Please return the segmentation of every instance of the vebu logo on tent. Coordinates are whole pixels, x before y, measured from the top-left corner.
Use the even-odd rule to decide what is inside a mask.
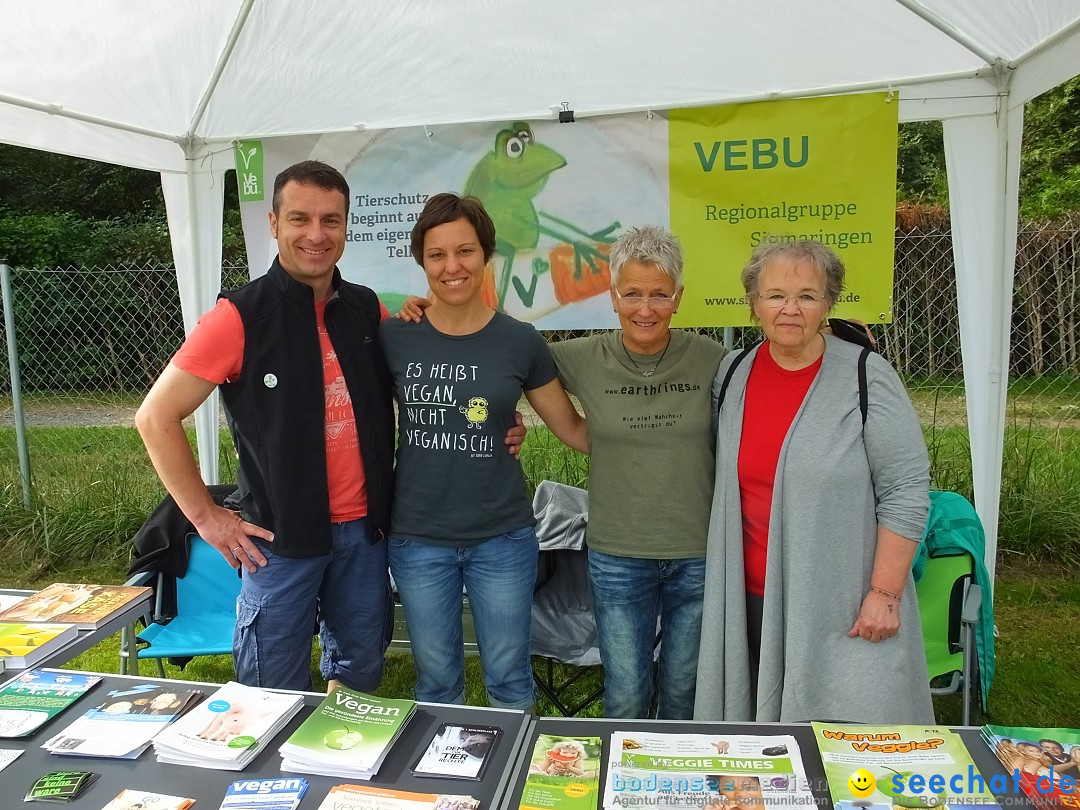
[[[237,178],[240,202],[256,202],[264,199],[263,167],[263,146],[261,140],[243,140],[235,143]]]

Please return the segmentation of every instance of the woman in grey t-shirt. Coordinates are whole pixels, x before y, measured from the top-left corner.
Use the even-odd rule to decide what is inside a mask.
[[[420,324],[388,319],[382,327],[383,346],[394,379],[399,415],[399,437],[389,552],[390,566],[405,610],[417,673],[416,699],[444,703],[464,703],[464,663],[461,616],[462,587],[468,594],[491,704],[503,708],[530,709],[534,702],[530,655],[531,608],[538,554],[531,503],[520,464],[502,445],[522,393],[559,439],[582,451],[586,449],[585,423],[564,392],[545,342],[534,328],[495,310],[484,297],[485,268],[495,249],[495,227],[479,200],[443,193],[430,198],[412,232],[412,255],[426,274],[433,301]]]

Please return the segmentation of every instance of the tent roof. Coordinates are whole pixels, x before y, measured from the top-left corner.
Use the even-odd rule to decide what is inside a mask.
[[[1031,84],[1038,92],[1080,71],[1080,0],[757,0],[753,3],[702,4],[699,0],[550,0],[533,4],[492,0],[373,0],[363,3],[272,0],[145,0],[43,0],[5,7],[7,38],[0,52],[0,141],[155,169],[182,170],[184,154],[239,138],[513,118],[544,119],[564,101],[580,114],[675,107],[872,88],[903,87],[948,79],[986,78],[991,96],[1011,72],[1050,49],[1068,44],[1067,57],[1052,66],[1050,81]]]

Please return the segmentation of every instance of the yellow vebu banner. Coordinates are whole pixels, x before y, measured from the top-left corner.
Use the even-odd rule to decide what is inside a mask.
[[[425,295],[427,279],[410,254],[409,234],[428,196],[445,190],[476,195],[485,201],[499,234],[484,294],[492,305],[543,330],[616,328],[619,324],[610,302],[609,246],[626,228],[647,224],[665,225],[680,237],[686,251],[685,294],[673,324],[686,327],[747,325],[750,317],[738,276],[754,245],[764,241],[808,236],[836,248],[848,267],[848,284],[836,314],[875,323],[891,321],[898,104],[879,93],[670,111],[649,116],[634,113],[586,118],[574,123],[506,121],[360,132],[335,138],[334,157],[352,189],[346,250],[339,266],[345,277],[372,287],[393,312],[409,294]],[[241,156],[246,170],[261,160],[266,183],[289,164],[312,156],[329,157],[308,138],[266,139],[253,159],[246,141]],[[265,256],[255,267],[267,267],[275,252],[266,225],[271,195],[258,201],[241,196],[249,257]]]
[[[670,228],[681,237],[685,252],[685,292],[674,326],[749,325],[750,317],[739,275],[756,244],[810,237],[829,245],[842,257],[847,269],[846,288],[834,314],[873,323],[891,322],[892,316],[898,105],[881,93],[670,111],[669,117]]]

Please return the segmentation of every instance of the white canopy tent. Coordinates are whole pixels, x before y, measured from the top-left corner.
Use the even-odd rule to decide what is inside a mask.
[[[234,139],[306,134],[329,135],[372,129],[464,122],[547,119],[566,101],[578,116],[887,89],[898,92],[901,121],[943,119],[945,132],[976,505],[988,532],[987,565],[993,573],[997,531],[1016,229],[1019,154],[1024,102],[1080,72],[1080,0],[760,0],[754,3],[703,4],[698,0],[552,0],[533,4],[491,0],[371,0],[361,3],[272,0],[144,0],[42,0],[3,8],[6,36],[0,52],[0,141],[161,172],[186,327],[212,305],[220,284],[222,189]],[[197,414],[203,474],[216,479],[217,411],[215,398]]]

